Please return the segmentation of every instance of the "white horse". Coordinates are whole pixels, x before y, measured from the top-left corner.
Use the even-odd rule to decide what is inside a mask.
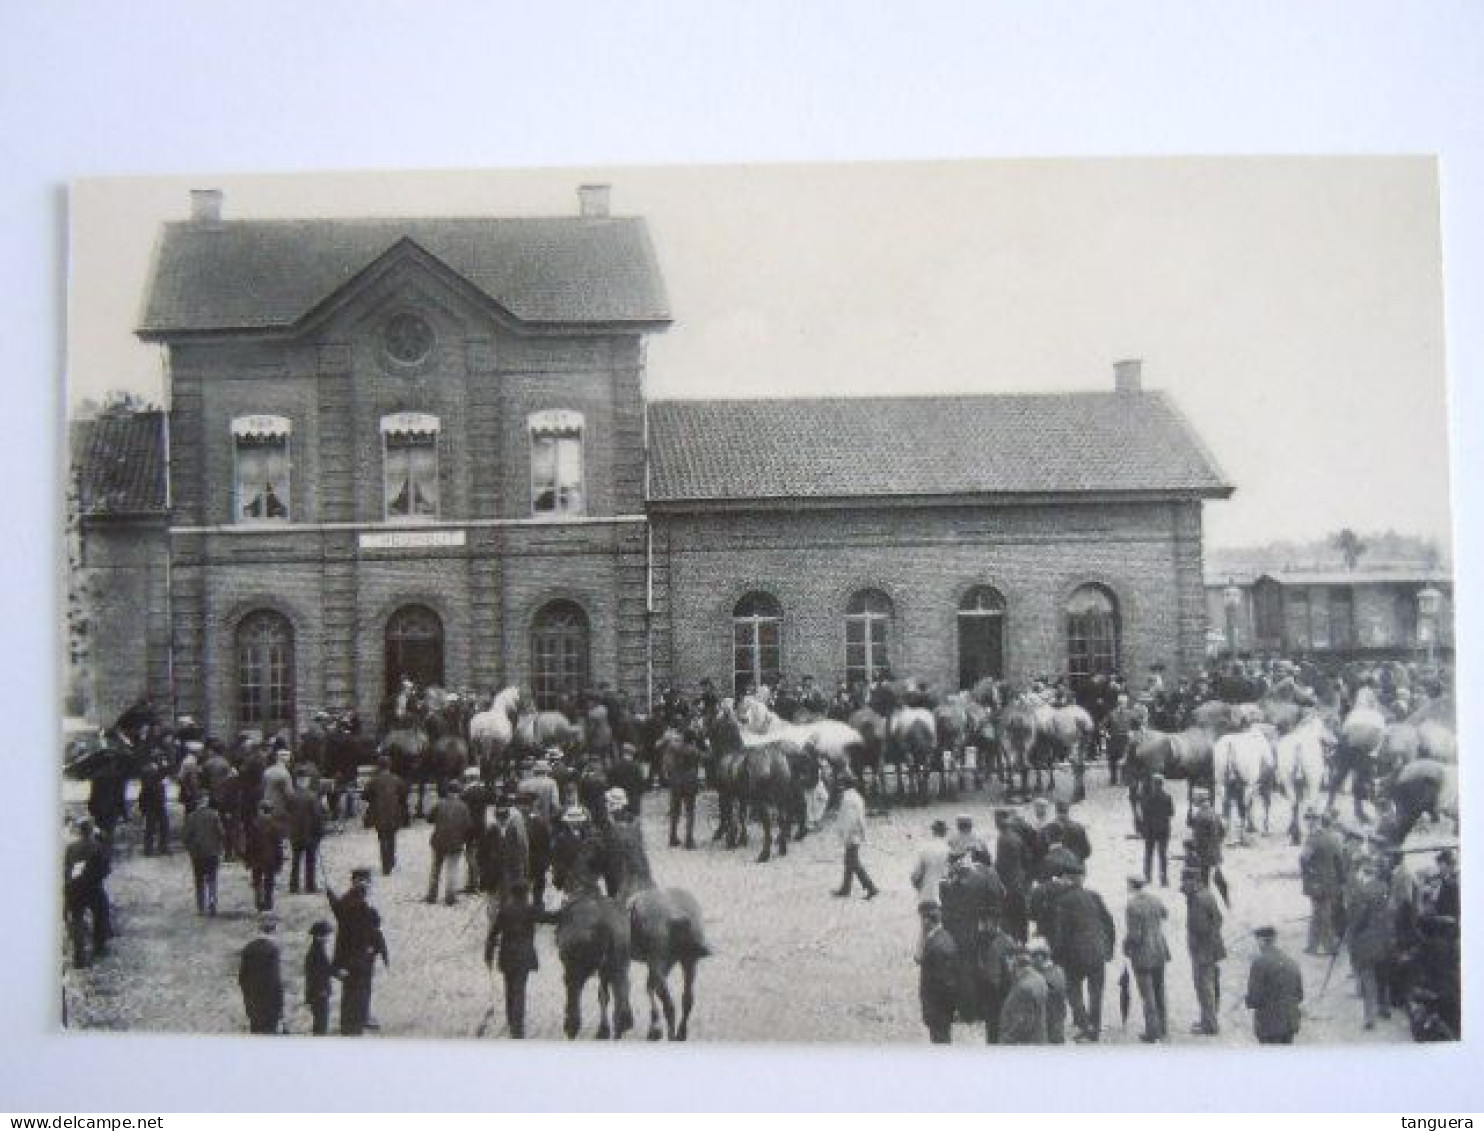
[[[763,745],[781,739],[787,739],[814,753],[828,763],[832,774],[837,777],[846,769],[852,769],[858,765],[865,751],[865,740],[858,730],[840,721],[824,718],[805,723],[790,723],[754,698],[743,699],[743,709],[737,719],[741,723],[743,744],[748,747]]]
[[[496,695],[489,708],[473,715],[469,723],[471,745],[482,766],[487,766],[509,747],[515,735],[516,720],[524,708],[524,701],[519,687],[513,686],[506,688]]]
[[[1329,754],[1338,741],[1321,713],[1309,712],[1293,729],[1279,738],[1276,744],[1276,770],[1279,786],[1288,792],[1292,805],[1292,816],[1288,830],[1292,843],[1301,844],[1300,811],[1306,802],[1319,797],[1323,790]]]
[[[1223,792],[1223,816],[1228,814],[1235,804],[1241,824],[1240,840],[1245,843],[1248,835],[1255,827],[1252,817],[1252,802],[1265,774],[1272,774],[1276,768],[1274,750],[1267,734],[1249,719],[1246,729],[1220,737],[1213,746],[1213,780]],[[1268,831],[1265,817],[1264,832]]]

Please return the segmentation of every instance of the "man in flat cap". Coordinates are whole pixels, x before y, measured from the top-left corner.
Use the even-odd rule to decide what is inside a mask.
[[[1173,798],[1166,792],[1164,775],[1155,773],[1151,778],[1141,804],[1141,831],[1144,842],[1144,878],[1149,882],[1153,882],[1153,867],[1156,854],[1158,858],[1161,885],[1166,887],[1168,875],[1168,848],[1174,811]]]
[[[1220,962],[1227,956],[1222,935],[1223,916],[1215,894],[1203,878],[1199,868],[1187,867],[1181,873],[1181,886],[1187,902],[1187,942],[1200,1017],[1191,1029],[1192,1033],[1215,1036],[1219,1031]]]
[[[1126,930],[1122,948],[1134,971],[1144,1015],[1144,1030],[1139,1039],[1146,1043],[1155,1043],[1167,1037],[1167,1019],[1165,985],[1165,966],[1171,956],[1163,932],[1163,923],[1167,916],[1166,908],[1157,897],[1145,889],[1146,881],[1142,875],[1132,874],[1127,881],[1129,892],[1126,907]]]
[[[1311,903],[1311,914],[1305,954],[1332,955],[1335,949],[1336,906],[1345,884],[1343,845],[1335,829],[1332,814],[1317,815],[1311,807],[1304,817],[1310,832],[1299,857],[1303,891]]]
[[[1258,942],[1259,952],[1252,961],[1245,1001],[1248,1008],[1254,1011],[1254,1034],[1260,1044],[1292,1044],[1301,1024],[1300,1006],[1303,1000],[1303,984],[1301,971],[1295,962],[1276,945],[1276,928],[1269,925],[1260,927],[1253,932]]]
[[[924,900],[919,905],[922,933],[919,958],[920,970],[920,999],[923,1021],[928,1029],[931,1044],[951,1044],[951,1027],[960,986],[958,950],[952,937],[942,924],[941,908],[937,902]]]
[[[243,948],[239,963],[239,982],[251,1034],[274,1034],[280,1031],[283,1020],[284,990],[281,971],[280,950],[275,938],[278,925],[278,918],[270,912],[260,915],[258,935]]]

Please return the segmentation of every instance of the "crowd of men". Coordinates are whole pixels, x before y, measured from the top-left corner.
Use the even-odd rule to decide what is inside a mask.
[[[216,916],[222,866],[241,863],[262,921],[262,935],[242,956],[241,987],[252,1032],[273,1032],[284,1023],[275,908],[286,876],[289,895],[326,893],[333,918],[315,922],[303,980],[315,1033],[327,1033],[333,986],[342,982],[340,1033],[354,1036],[368,1029],[375,959],[389,966],[388,946],[369,896],[371,869],[357,868],[343,897],[329,890],[319,859],[323,836],[355,815],[376,834],[382,876],[398,869],[398,838],[411,826],[409,784],[383,756],[365,783],[331,780],[307,735],[296,759],[285,734],[266,742],[248,735],[231,748],[186,726],[141,761],[137,801],[144,855],[169,855],[176,840],[189,859],[197,915]],[[1102,897],[1084,886],[1092,842],[1066,804],[1039,799],[1024,810],[998,809],[992,849],[966,818],[938,827],[913,876],[923,918],[919,950],[923,1017],[933,1041],[947,1040],[952,1020],[983,1022],[990,1043],[1060,1043],[1070,1009],[1074,1042],[1097,1042],[1102,1034],[1106,968],[1119,935]],[[615,725],[608,757],[569,758],[560,748],[521,762],[496,779],[472,766],[461,779],[436,783],[437,800],[428,814],[431,857],[425,900],[455,905],[462,894],[488,896],[492,923],[486,958],[507,978],[510,1032],[524,1033],[524,983],[535,967],[534,926],[548,919],[547,887],[562,858],[614,819],[634,820],[660,769],[640,762],[633,734]],[[1367,1028],[1393,1008],[1407,1007],[1418,1039],[1453,1039],[1459,1032],[1457,859],[1446,853],[1429,885],[1414,879],[1402,852],[1312,812],[1301,859],[1304,891],[1313,903],[1311,952],[1348,951],[1361,991]],[[1121,676],[1037,681],[1052,701],[1079,701],[1099,720],[1099,742],[1116,785],[1120,756],[1142,725],[1176,729],[1209,697],[1250,703],[1284,683],[1315,699],[1349,686],[1345,677],[1275,661],[1226,664],[1168,689],[1156,670],[1135,698]],[[1145,866],[1130,881],[1122,949],[1144,1010],[1143,1041],[1159,1042],[1168,1036],[1163,974],[1171,956],[1164,934],[1165,909],[1151,887],[1167,887],[1175,808],[1157,774],[1140,806]],[[1225,881],[1221,867],[1226,827],[1199,791],[1187,819],[1179,887],[1187,901],[1187,948],[1199,1009],[1192,1032],[1217,1033]],[[105,955],[113,929],[106,887],[116,827],[128,816],[121,773],[96,775],[88,810],[64,856],[65,912],[76,966]],[[669,767],[671,845],[692,848],[705,728],[723,699],[705,679],[690,697],[667,687],[656,702],[652,723],[695,737],[689,760]],[[1303,982],[1271,937],[1261,932],[1247,996],[1260,1040],[1289,1040],[1296,1033]],[[870,701],[872,685],[840,686],[831,697],[805,676],[772,689],[744,689],[787,718],[801,711],[844,718]],[[846,853],[839,897],[859,882],[868,900],[880,890],[865,868],[866,810],[853,777],[843,775],[836,820]],[[1443,688],[1436,678],[1398,665],[1370,673],[1387,707],[1400,717]],[[566,704],[576,719],[602,706],[614,721],[633,718],[625,702],[603,688]],[[185,822],[171,829],[166,780],[173,779]]]

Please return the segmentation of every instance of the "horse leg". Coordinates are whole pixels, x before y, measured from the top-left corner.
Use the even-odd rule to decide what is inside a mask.
[[[575,970],[569,969],[565,972],[566,994],[566,1004],[564,1024],[564,1033],[568,1039],[575,1039],[580,1031],[581,1024],[580,1001],[585,982],[585,978]]]
[[[698,959],[691,957],[681,959],[682,978],[683,977],[680,1020],[675,1039],[679,1041],[686,1041],[688,1034],[688,1023],[694,1003],[694,986],[698,963]]]
[[[758,806],[760,813],[754,813],[759,816],[762,824],[762,847],[756,862],[763,863],[767,862],[771,859],[772,849],[772,807],[766,804]]]
[[[777,849],[780,856],[786,856],[789,841],[790,823],[785,812],[779,812],[779,832]]]
[[[598,978],[598,998],[600,1014],[600,1022],[595,1036],[600,1040],[609,1040],[612,1036],[612,1030],[610,1026],[609,1010],[611,995],[609,980],[606,974],[600,972]]]
[[[659,1010],[657,1000],[657,986],[659,982],[658,971],[654,965],[649,965],[646,988],[650,1006],[650,1024],[647,1034],[647,1039],[651,1041],[660,1041],[662,1034],[659,1023]]]
[[[674,1002],[668,986],[668,972],[652,967],[650,976],[664,1011],[667,1038],[672,1041],[676,1040],[676,1011]]]

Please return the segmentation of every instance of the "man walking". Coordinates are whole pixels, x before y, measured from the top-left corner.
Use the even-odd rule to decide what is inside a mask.
[[[80,968],[89,965],[87,917],[91,919],[92,958],[103,957],[112,934],[108,899],[104,882],[112,867],[108,843],[100,837],[92,820],[84,817],[76,824],[76,838],[67,846],[64,856],[64,907],[73,947],[73,964]]]
[[[1187,820],[1194,842],[1196,862],[1201,869],[1205,879],[1210,883],[1213,873],[1219,870],[1222,858],[1226,826],[1213,807],[1210,790],[1202,789],[1194,792],[1195,811]],[[1218,878],[1218,885],[1223,882]]]
[[[425,902],[431,904],[437,903],[438,884],[440,873],[444,874],[444,902],[451,907],[457,903],[459,865],[465,851],[472,826],[472,820],[468,807],[460,795],[460,782],[452,781],[444,786],[441,797],[434,805],[429,815],[432,826],[430,838],[432,861]]]
[[[934,820],[931,825],[931,836],[921,851],[910,877],[911,883],[917,894],[919,904],[928,903],[941,906],[940,887],[949,872],[949,849],[947,841],[947,823],[942,820]]]
[[[216,916],[218,899],[217,892],[219,867],[225,846],[225,833],[223,823],[215,807],[203,795],[197,797],[194,807],[186,817],[182,829],[182,842],[190,857],[194,876],[195,894],[198,915]]]
[[[280,1031],[283,1021],[284,991],[281,970],[280,950],[275,939],[278,923],[277,917],[266,912],[259,918],[260,935],[244,947],[239,961],[239,984],[249,1022],[249,1031],[254,1034],[275,1034]]]
[[[408,788],[404,780],[390,770],[390,758],[383,756],[378,759],[378,771],[367,784],[363,794],[367,806],[364,819],[366,825],[376,830],[380,847],[381,869],[384,876],[392,874],[396,864],[396,838],[398,832],[408,820]]]
[[[1260,948],[1251,965],[1245,1003],[1254,1013],[1254,1034],[1260,1044],[1291,1044],[1300,1027],[1300,1005],[1303,1000],[1302,976],[1297,964],[1276,945],[1276,928],[1264,926],[1254,931]]]
[[[923,1021],[928,1029],[931,1044],[951,1044],[951,1028],[959,985],[959,954],[953,938],[943,926],[939,903],[923,901],[919,907],[922,929],[919,990]]]
[[[316,893],[317,863],[319,846],[324,834],[325,814],[323,804],[316,790],[311,789],[309,775],[301,774],[286,801],[287,831],[291,855],[289,893],[298,893],[301,889],[301,868],[303,877],[303,890],[309,893]]]
[[[272,911],[277,877],[284,862],[282,831],[274,815],[272,803],[264,799],[252,821],[248,852],[256,910],[260,912]]]
[[[138,807],[144,823],[143,840],[144,856],[168,855],[169,825],[165,777],[160,765],[153,757],[145,761],[140,773]]]
[[[1054,917],[1053,951],[1066,974],[1074,1023],[1079,1029],[1074,1041],[1095,1043],[1100,1039],[1106,964],[1115,954],[1116,926],[1101,896],[1084,887],[1084,870],[1079,868],[1066,873],[1067,890],[1056,899]]]
[[[325,949],[325,939],[335,931],[333,925],[324,919],[314,922],[310,930],[311,941],[305,960],[305,1003],[311,1010],[313,1036],[328,1035],[329,1012],[333,983],[331,959]]]
[[[541,914],[528,900],[528,885],[524,882],[512,883],[492,918],[485,944],[484,957],[486,967],[492,969],[498,947],[498,961],[504,984],[505,1006],[508,1032],[513,1039],[524,1039],[525,1032],[526,983],[531,972],[540,968],[534,942],[535,928]]]
[[[1168,886],[1168,848],[1175,805],[1171,797],[1165,790],[1165,776],[1155,773],[1150,780],[1149,787],[1142,800],[1142,825],[1141,830],[1144,842],[1144,877],[1147,882],[1153,882],[1153,866],[1156,854],[1158,858],[1161,886]]]
[[[854,879],[859,878],[868,901],[876,896],[879,890],[863,867],[859,856],[866,836],[865,803],[857,789],[853,774],[847,771],[841,777],[842,794],[838,816],[841,837],[844,845],[844,871],[841,887],[832,892],[835,897],[845,898],[850,896]]]
[[[1343,844],[1333,827],[1334,821],[1332,814],[1316,815],[1311,808],[1304,817],[1309,826],[1309,835],[1300,855],[1303,891],[1311,903],[1311,913],[1305,954],[1332,955],[1337,947],[1335,936],[1336,908],[1345,883]]]
[[[1350,923],[1347,933],[1348,949],[1363,1003],[1364,1029],[1373,1030],[1378,1017],[1384,1021],[1390,1018],[1389,997],[1380,977],[1380,971],[1390,952],[1393,934],[1393,917],[1390,911],[1390,892],[1375,863],[1362,864],[1355,895],[1349,906]]]
[[[326,893],[337,924],[337,936],[332,962],[333,973],[344,978],[341,1006],[340,1031],[342,1036],[359,1036],[364,1032],[369,1019],[376,956],[380,955],[386,968],[390,967],[387,945],[381,929],[380,914],[368,903],[372,872],[367,867],[353,869],[351,890],[339,898],[327,884]]]
[[[1187,900],[1187,940],[1200,1018],[1191,1028],[1192,1033],[1203,1035],[1217,1035],[1219,1031],[1220,962],[1227,956],[1222,936],[1223,916],[1216,896],[1202,877],[1199,868],[1187,867],[1182,872],[1182,888]]]
[[[1156,896],[1145,890],[1145,878],[1132,874],[1128,879],[1129,896],[1126,908],[1126,929],[1123,950],[1134,970],[1144,1014],[1144,1031],[1139,1039],[1145,1043],[1155,1043],[1167,1037],[1167,1023],[1165,984],[1165,965],[1171,956],[1161,926],[1167,917],[1166,908]]]

